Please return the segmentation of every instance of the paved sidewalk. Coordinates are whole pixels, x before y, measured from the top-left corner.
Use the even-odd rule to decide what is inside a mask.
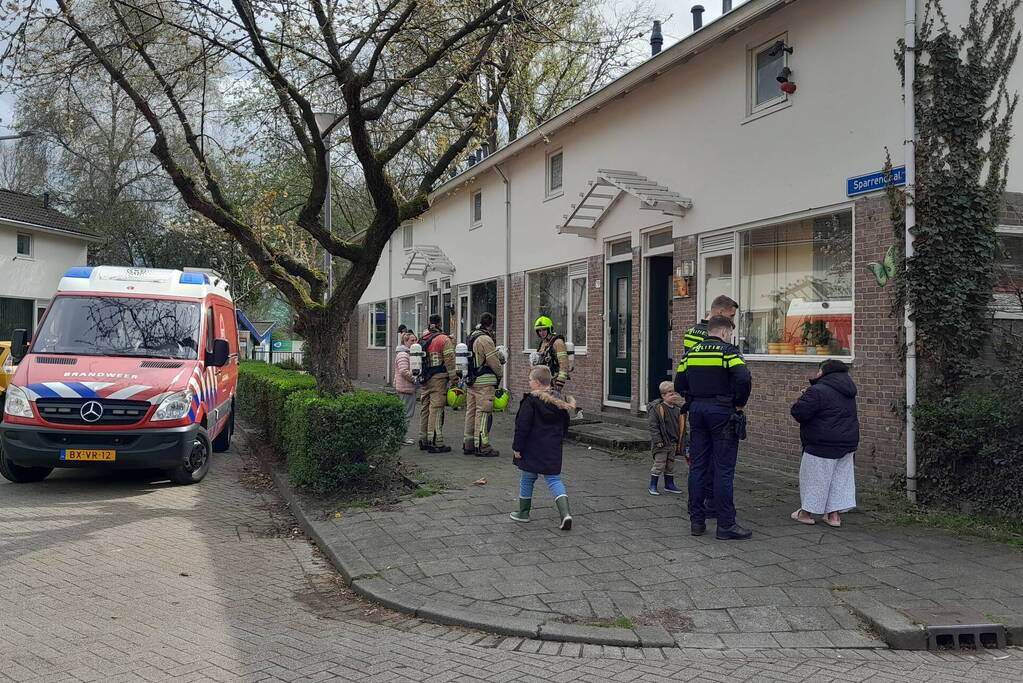
[[[708,536],[693,538],[683,515],[684,495],[648,495],[648,459],[615,457],[585,446],[566,444],[564,475],[575,521],[570,533],[557,530],[557,512],[541,481],[534,495],[533,521],[525,525],[507,517],[516,505],[518,472],[510,458],[511,414],[497,418],[493,438],[503,456],[485,460],[460,454],[430,455],[409,447],[401,454],[449,488],[435,496],[411,499],[385,509],[349,509],[338,519],[308,500],[300,506],[314,522],[314,532],[359,592],[402,610],[443,623],[467,624],[498,632],[551,639],[625,645],[716,648],[886,647],[879,637],[864,628],[849,606],[890,628],[922,647],[923,631],[895,610],[930,607],[968,607],[1011,624],[1023,621],[1023,552],[1001,545],[935,531],[880,527],[864,514],[848,513],[841,529],[795,524],[788,515],[798,504],[797,483],[789,477],[743,465],[736,479],[736,496],[740,522],[754,530],[754,539],[743,542],[716,541],[711,522]],[[459,446],[461,413],[448,413],[447,442]],[[473,485],[482,476],[488,484]]]

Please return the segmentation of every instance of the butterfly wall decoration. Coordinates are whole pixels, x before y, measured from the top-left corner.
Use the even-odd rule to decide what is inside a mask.
[[[888,248],[882,263],[873,262],[866,264],[866,268],[873,274],[879,287],[885,287],[890,280],[894,279],[896,272],[896,253],[895,246],[893,245]]]

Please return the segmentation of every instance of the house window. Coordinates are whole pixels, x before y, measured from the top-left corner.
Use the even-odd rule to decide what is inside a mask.
[[[21,233],[17,233],[17,255],[31,257],[32,255],[32,235]]]
[[[739,334],[742,350],[752,354],[819,355],[850,356],[853,350],[852,243],[852,214],[847,211],[743,232],[740,237],[739,303],[741,316]]]
[[[647,238],[647,250],[653,250],[672,246],[673,244],[672,232],[669,229],[651,234]]]
[[[470,287],[470,327],[474,327],[479,321],[480,316],[485,312],[491,313],[496,319],[497,313],[497,285],[496,281],[492,280],[486,282],[474,284]]]
[[[584,263],[571,268],[563,267],[528,274],[528,289],[527,344],[531,350],[537,346],[533,325],[536,319],[542,316],[546,316],[552,319],[555,332],[561,334],[579,350],[585,351],[587,314],[586,301],[587,278]],[[581,272],[577,266],[582,266]]]
[[[411,331],[418,335],[422,332],[417,314],[418,312],[416,296],[410,296],[399,299],[399,325],[404,325]]]
[[[553,196],[563,192],[563,154],[560,150],[549,155],[547,159],[547,196]]]
[[[994,317],[998,319],[1023,319],[1023,228],[1002,227],[997,230],[1000,248],[996,260],[996,283],[993,301]]]
[[[386,302],[380,302],[370,305],[369,344],[370,348],[385,348],[387,345],[387,323]]]
[[[402,233],[403,249],[407,250],[411,250],[413,247],[412,225],[407,225],[403,226]]]
[[[778,41],[787,41],[787,36],[782,34],[750,51],[750,64],[749,68],[750,80],[750,114],[755,113],[787,100],[787,95],[779,89],[780,84],[777,80],[778,75],[787,64],[787,53],[777,47]]]
[[[482,225],[482,191],[478,191],[473,193],[472,192],[470,204],[470,229],[477,228]]]
[[[617,261],[630,259],[632,255],[631,241],[628,239],[610,243],[607,248],[608,259]]]

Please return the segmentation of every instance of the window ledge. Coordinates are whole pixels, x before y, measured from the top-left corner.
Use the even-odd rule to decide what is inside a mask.
[[[855,356],[846,356],[823,354],[794,354],[790,355],[786,354],[743,354],[743,358],[748,361],[773,361],[803,363],[818,363],[821,361],[835,359],[851,365],[855,361]]]
[[[751,122],[777,112],[788,108],[792,106],[792,101],[788,99],[757,111],[747,116],[739,122],[741,126]]]
[[[543,201],[545,202],[562,197],[564,194],[564,190],[558,190],[556,193],[547,194]]]
[[[14,256],[14,260],[35,261],[34,257],[30,255],[19,254]]]
[[[469,226],[469,230],[471,231],[479,229],[483,227],[483,223],[481,222],[479,223],[472,224]]]
[[[574,351],[574,355],[579,356],[584,356],[588,355],[588,351],[587,347],[577,347]],[[524,355],[528,355],[537,351],[536,349],[524,349],[521,353]]]

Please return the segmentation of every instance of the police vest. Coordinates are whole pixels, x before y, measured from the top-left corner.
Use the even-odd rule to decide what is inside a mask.
[[[744,405],[749,395],[750,383],[748,370],[738,348],[715,337],[708,337],[693,347],[681,361],[678,367],[678,373],[684,373],[688,396],[695,401],[709,401],[729,406],[734,401],[738,401],[737,405]]]
[[[709,333],[706,320],[701,320],[701,322],[687,330],[684,335],[683,342],[685,353],[689,352],[697,345],[706,339]]]

